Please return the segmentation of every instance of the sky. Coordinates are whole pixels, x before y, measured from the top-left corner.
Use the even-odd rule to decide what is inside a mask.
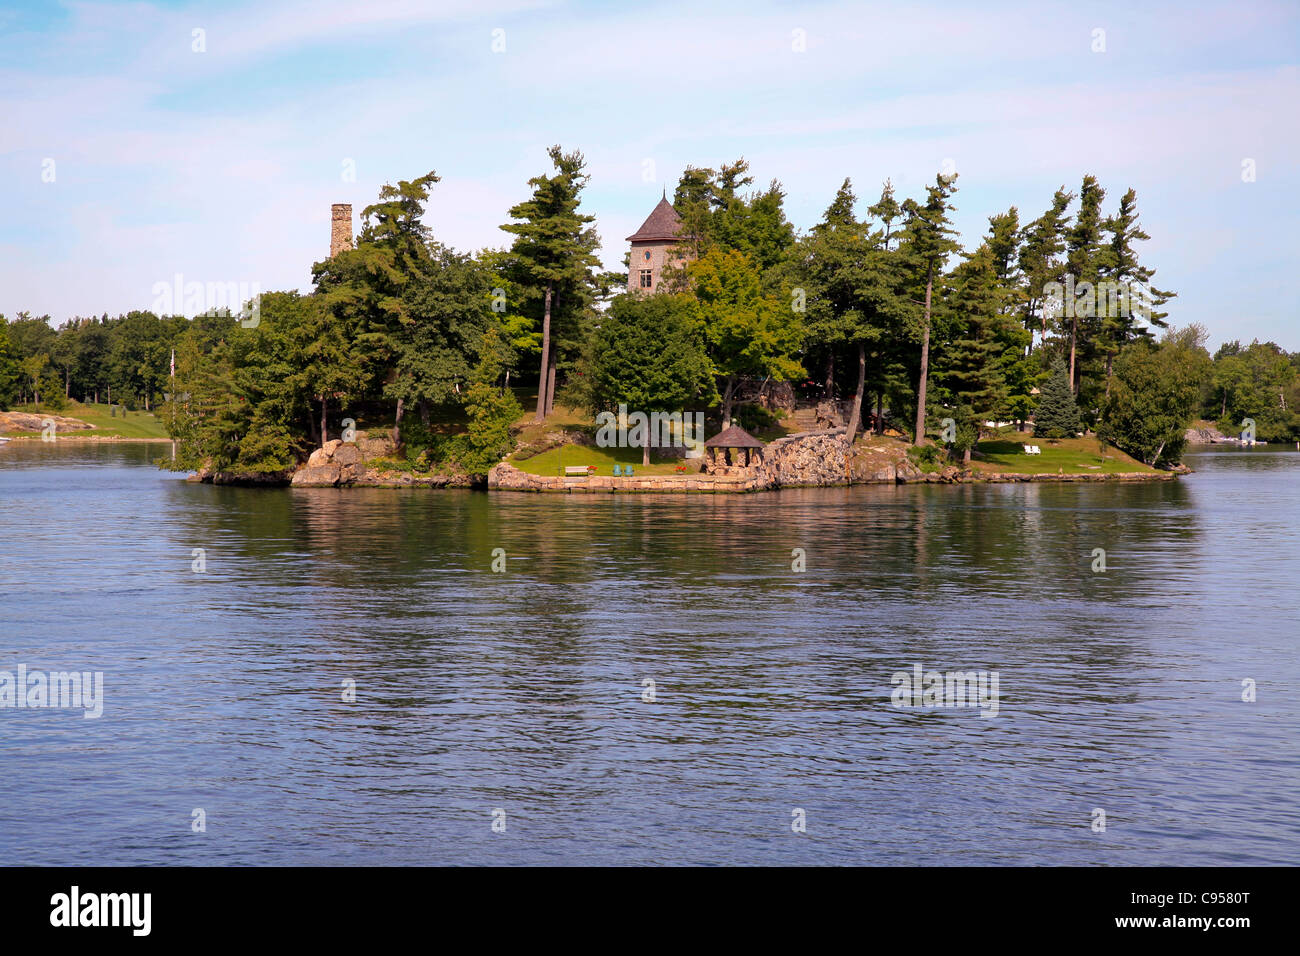
[[[49,314],[56,325],[75,316],[151,308],[163,283],[246,283],[263,291],[310,288],[312,263],[328,255],[331,203],[351,202],[357,217],[383,184],[438,172],[425,220],[438,240],[465,251],[508,245],[508,209],[528,196],[528,177],[549,172],[548,145],[583,151],[591,178],[582,206],[596,218],[605,266],[618,269],[632,233],[687,165],[716,167],[743,155],[759,187],[780,180],[790,220],[802,231],[816,223],[845,177],[852,178],[862,214],[888,177],[902,196],[919,196],[940,170],[959,173],[955,220],[967,249],[977,244],[991,216],[1016,205],[1023,223],[1041,214],[1060,185],[1075,191],[1089,172],[1107,189],[1106,213],[1131,186],[1149,239],[1138,251],[1160,288],[1176,291],[1169,321],[1205,325],[1212,343],[1259,338],[1300,351],[1300,215],[1300,4],[1239,1],[1222,3],[763,3],[620,4],[539,0],[31,3],[0,0],[0,315]]]

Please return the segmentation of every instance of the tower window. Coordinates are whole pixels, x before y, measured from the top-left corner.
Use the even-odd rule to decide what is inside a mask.
[[[648,288],[652,287],[652,270],[644,269],[646,270],[640,270],[640,288]]]
[[[648,262],[651,258],[651,253],[648,249],[644,253],[644,259]]]

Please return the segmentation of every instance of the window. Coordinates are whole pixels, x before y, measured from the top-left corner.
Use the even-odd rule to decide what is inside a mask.
[[[640,271],[640,288],[650,288],[652,285],[652,270],[646,269]]]
[[[651,258],[651,253],[648,249],[644,253],[644,259],[648,262]]]

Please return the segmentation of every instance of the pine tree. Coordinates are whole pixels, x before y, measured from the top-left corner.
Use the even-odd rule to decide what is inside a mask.
[[[595,217],[579,212],[580,194],[590,178],[584,171],[586,163],[581,152],[564,153],[558,144],[547,151],[557,172],[552,176],[536,176],[528,181],[534,192],[530,199],[511,208],[509,216],[516,221],[500,227],[516,236],[511,252],[523,286],[542,301],[542,343],[536,421],[542,421],[553,408],[559,339],[567,335],[575,339],[578,319],[593,299],[595,280],[592,270],[600,265],[594,251],[601,241],[591,224]]]
[[[967,421],[970,435],[958,445],[968,463],[971,449],[978,440],[980,422],[990,418],[997,420],[1005,407],[1007,394],[1002,362],[1003,348],[1000,333],[1007,320],[1002,311],[1005,292],[998,282],[993,247],[986,241],[954,270],[948,305],[953,321],[952,339],[936,355],[935,370],[938,385],[952,403],[965,411],[961,417]]]
[[[1075,437],[1082,428],[1079,411],[1071,385],[1068,370],[1063,360],[1058,356],[1053,360],[1049,379],[1044,383],[1035,415],[1034,432],[1035,437],[1054,438]]]
[[[1093,344],[1097,330],[1097,314],[1095,288],[1100,276],[1101,256],[1101,204],[1105,196],[1105,191],[1094,176],[1085,174],[1080,193],[1080,208],[1066,237],[1067,254],[1066,265],[1067,274],[1073,276],[1076,290],[1088,282],[1095,291],[1091,297],[1082,292],[1066,311],[1065,324],[1069,331],[1070,348],[1069,371],[1071,386],[1078,393],[1080,352]]]
[[[956,174],[939,174],[934,185],[927,188],[927,201],[923,206],[910,199],[902,205],[908,218],[900,250],[911,268],[915,287],[924,289],[920,326],[921,346],[914,442],[917,446],[924,440],[932,317],[936,281],[942,283],[944,266],[948,255],[960,248],[952,237],[956,234],[948,214],[955,208],[947,201],[955,191]]]
[[[1018,261],[1022,284],[1023,319],[1025,327],[1032,333],[1036,330],[1041,334],[1040,344],[1045,344],[1048,332],[1048,315],[1055,305],[1044,293],[1048,283],[1059,282],[1063,274],[1064,266],[1059,257],[1064,250],[1065,211],[1074,197],[1062,187],[1055,192],[1050,208],[1041,216],[1024,228]]]
[[[1124,346],[1138,339],[1151,339],[1151,333],[1146,326],[1163,328],[1168,314],[1158,309],[1176,294],[1156,289],[1149,284],[1156,271],[1140,265],[1133,243],[1151,238],[1139,227],[1135,191],[1131,187],[1121,198],[1119,212],[1103,221],[1102,229],[1110,238],[1100,252],[1098,303],[1103,302],[1102,287],[1109,287],[1105,307],[1100,309],[1099,346],[1105,354],[1106,393],[1109,397],[1114,358]]]

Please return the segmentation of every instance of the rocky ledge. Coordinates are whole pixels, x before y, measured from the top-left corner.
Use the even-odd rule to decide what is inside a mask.
[[[332,440],[313,452],[306,463],[291,475],[290,485],[297,487],[421,487],[436,488],[481,486],[484,480],[479,476],[422,474],[384,468],[382,460],[394,454],[395,449],[391,439],[364,437],[355,442]]]

